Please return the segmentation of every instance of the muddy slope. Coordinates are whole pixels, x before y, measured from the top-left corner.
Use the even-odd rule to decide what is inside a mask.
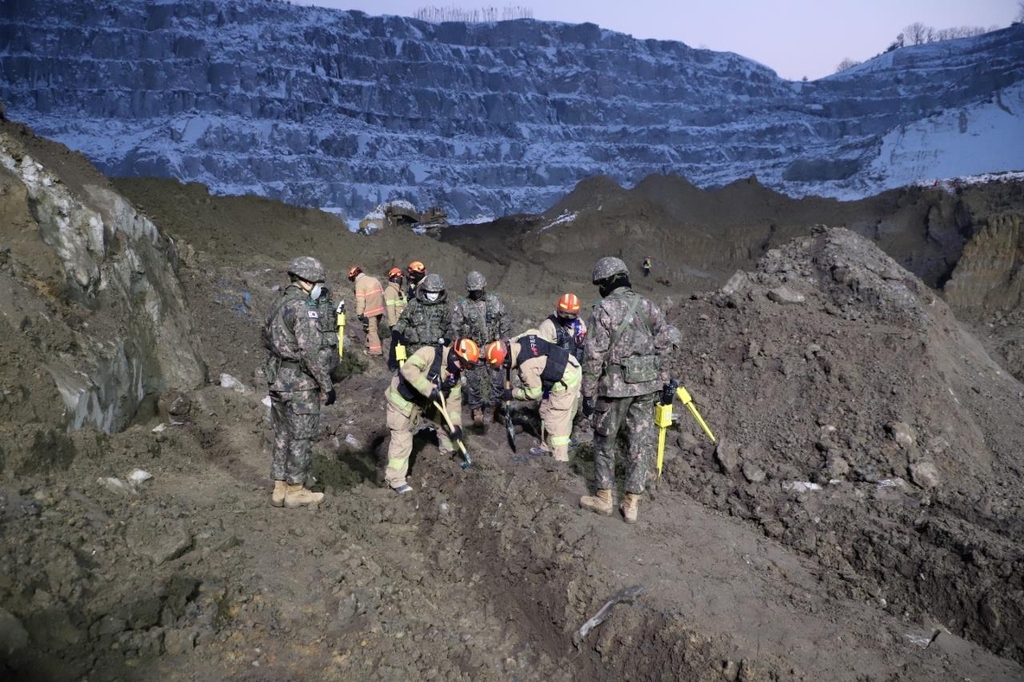
[[[0,678],[51,680],[279,679],[616,680],[1022,679],[1024,630],[1024,487],[1022,385],[998,365],[927,284],[852,230],[814,229],[784,243],[740,248],[734,267],[716,250],[699,266],[687,240],[671,241],[672,265],[638,288],[655,296],[685,337],[672,365],[721,442],[714,448],[678,404],[662,478],[642,505],[639,525],[578,512],[577,499],[588,489],[592,468],[589,445],[578,446],[568,469],[524,454],[536,440],[536,425],[523,415],[516,456],[498,428],[470,435],[474,467],[440,459],[430,432],[419,435],[412,475],[415,494],[400,499],[378,486],[387,372],[351,353],[336,405],[325,410],[314,473],[329,496],[320,510],[291,512],[268,506],[269,425],[258,373],[260,320],[287,259],[311,251],[326,260],[334,286],[351,263],[377,270],[419,258],[452,282],[453,294],[468,268],[482,269],[524,325],[565,288],[591,296],[588,255],[555,258],[545,235],[564,236],[527,217],[508,218],[506,233],[468,226],[452,244],[399,232],[357,237],[328,215],[253,199],[210,197],[201,186],[133,179],[115,185],[176,244],[178,277],[209,383],[154,392],[124,431],[107,433],[90,424],[69,433],[42,365],[47,357],[29,328],[14,324],[0,340],[2,383],[36,381],[4,424],[46,426],[72,444],[65,457],[30,469],[5,469],[0,487],[0,578]],[[624,588],[639,589],[583,640],[573,638],[582,624]],[[62,283],[66,272],[51,251],[37,245],[32,277]],[[21,217],[20,240],[38,223],[12,190],[0,198],[1,210]],[[624,220],[594,229],[589,240],[610,247],[633,227]],[[46,147],[70,178],[87,178],[91,170],[79,157]],[[701,267],[725,283],[684,296],[686,274]],[[21,266],[2,270],[15,287],[36,290]],[[602,213],[629,199],[609,186]],[[240,379],[239,391],[216,385],[222,372]],[[154,475],[146,483],[126,483],[136,467]],[[40,324],[72,306],[41,308]],[[359,348],[358,324],[348,329],[349,350]]]

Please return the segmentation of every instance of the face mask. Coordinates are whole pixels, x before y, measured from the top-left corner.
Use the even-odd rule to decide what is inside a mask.
[[[436,302],[440,296],[440,292],[425,292],[425,297],[427,301],[432,302]]]
[[[309,293],[311,300],[318,300],[322,292],[322,287],[320,283],[315,283]]]
[[[483,297],[484,293],[482,290],[470,290],[468,293],[469,298],[475,301],[479,300]]]

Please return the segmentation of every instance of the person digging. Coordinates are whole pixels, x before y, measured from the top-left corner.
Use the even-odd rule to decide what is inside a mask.
[[[422,417],[437,425],[439,449],[443,457],[455,454],[454,441],[463,441],[461,422],[461,377],[463,371],[476,366],[480,359],[480,349],[472,339],[463,338],[446,345],[424,346],[410,356],[395,375],[386,391],[386,423],[390,433],[385,481],[389,488],[400,494],[409,493],[414,489],[406,482],[414,434]],[[448,414],[440,414],[442,408]]]
[[[529,330],[515,339],[493,341],[485,348],[485,359],[488,366],[517,371],[522,387],[504,389],[502,399],[506,402],[513,400],[540,400],[539,411],[547,442],[542,442],[540,448],[530,448],[533,455],[550,454],[558,462],[569,462],[568,450],[573,420],[580,389],[581,369],[578,360],[566,350],[540,336],[538,330]]]

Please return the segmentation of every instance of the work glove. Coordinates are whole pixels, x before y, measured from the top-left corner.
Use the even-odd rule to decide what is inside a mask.
[[[441,399],[441,395],[439,389],[436,385],[432,385],[431,391],[428,397],[429,401],[433,403],[440,403]]]
[[[504,388],[502,394],[502,398],[501,398],[503,402],[509,402],[513,400],[513,392],[511,388]]]
[[[584,397],[582,404],[582,413],[585,418],[590,418],[594,414],[595,410],[595,399],[592,397]]]
[[[333,387],[326,393],[325,400],[325,405],[329,406],[335,404],[337,397],[336,391]]]
[[[452,428],[451,435],[452,440],[457,441],[464,442],[463,431],[461,427],[457,425]]]

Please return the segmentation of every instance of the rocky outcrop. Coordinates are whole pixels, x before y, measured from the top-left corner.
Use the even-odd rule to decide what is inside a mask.
[[[1010,311],[1020,306],[1024,292],[1024,213],[1009,213],[988,218],[987,222],[966,245],[949,281],[944,288],[947,301],[959,314],[969,319],[977,319],[987,312]]]
[[[8,115],[89,155],[108,175],[169,177],[204,183],[217,193],[258,194],[296,204],[344,211],[354,222],[383,201],[401,197],[421,206],[442,205],[454,219],[544,210],[582,179],[604,173],[629,186],[654,173],[677,173],[701,186],[720,185],[755,174],[766,184],[800,195],[860,196],[925,178],[1005,169],[1003,159],[1020,160],[1003,142],[1024,132],[1024,25],[976,37],[896,50],[835,76],[808,83],[789,82],[752,60],[669,41],[639,40],[595,26],[521,20],[481,24],[437,23],[254,0],[118,1],[16,0],[16,11],[0,19],[0,96],[8,105]]]
[[[0,312],[5,322],[0,369],[3,379],[4,444],[0,450],[0,469],[22,470],[42,464],[40,456],[52,463],[73,456],[74,448],[65,433],[87,426],[111,433],[127,426],[146,396],[174,388],[192,388],[203,382],[206,372],[195,346],[195,330],[174,268],[174,244],[150,221],[110,188],[87,183],[73,189],[47,168],[6,130],[0,132],[0,209],[4,214],[4,248],[0,264]],[[54,407],[55,392],[63,410]]]

